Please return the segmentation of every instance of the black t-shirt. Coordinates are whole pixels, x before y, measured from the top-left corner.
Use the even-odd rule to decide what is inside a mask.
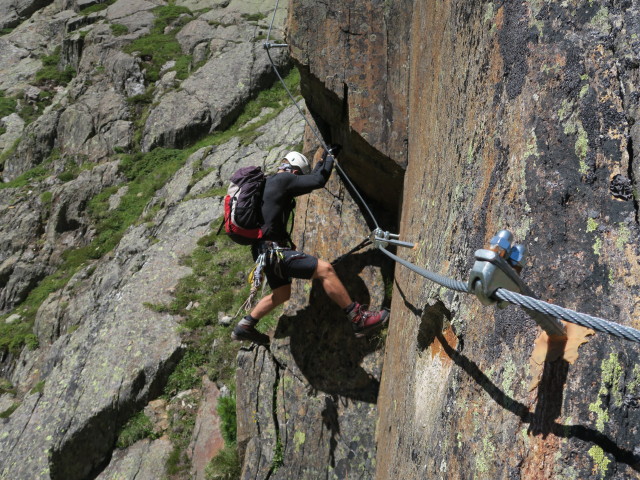
[[[286,244],[288,237],[286,226],[293,207],[293,201],[294,197],[307,194],[314,190],[324,187],[330,177],[333,166],[333,160],[332,156],[327,156],[326,161],[318,163],[311,173],[307,175],[298,175],[287,172],[280,172],[271,176],[266,179],[263,195],[262,213],[264,222],[261,228],[264,233],[263,239],[277,242],[282,244]]]

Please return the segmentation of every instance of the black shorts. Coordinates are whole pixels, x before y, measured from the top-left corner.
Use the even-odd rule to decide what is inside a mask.
[[[291,283],[293,278],[306,279],[310,279],[317,269],[318,261],[316,257],[300,252],[293,250],[281,250],[284,259],[280,261],[279,270],[281,275],[275,272],[274,265],[268,263],[265,267],[265,271],[268,284],[272,290]],[[258,254],[258,249],[254,247],[251,251],[255,260]]]

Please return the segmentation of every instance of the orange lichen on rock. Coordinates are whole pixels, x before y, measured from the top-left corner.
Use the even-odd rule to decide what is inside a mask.
[[[578,348],[588,341],[587,337],[595,334],[595,331],[591,329],[563,321],[567,333],[566,337],[560,336],[549,336],[546,332],[542,330],[534,343],[534,348],[530,360],[531,374],[532,378],[529,387],[529,392],[537,387],[540,381],[544,367],[546,361],[554,361],[562,358],[572,365],[578,359]]]
[[[430,349],[432,359],[438,356],[444,365],[449,365],[452,361],[449,353],[447,353],[447,349],[452,350],[456,349],[458,344],[458,340],[452,328],[450,326],[442,332],[442,337],[446,344],[446,348],[438,336],[435,337]]]

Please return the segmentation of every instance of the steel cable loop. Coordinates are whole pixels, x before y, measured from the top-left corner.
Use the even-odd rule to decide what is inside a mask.
[[[468,285],[464,282],[458,281],[427,270],[419,267],[401,258],[390,252],[381,246],[377,246],[380,250],[389,257],[427,279],[452,290],[464,293],[469,293]]]
[[[498,289],[494,295],[500,299],[527,309],[533,310],[588,328],[632,341],[640,343],[640,331],[632,328],[568,309],[504,289]]]

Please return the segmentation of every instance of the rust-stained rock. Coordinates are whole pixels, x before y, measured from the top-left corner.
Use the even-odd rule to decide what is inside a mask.
[[[194,431],[191,443],[188,450],[192,465],[191,474],[195,480],[205,480],[205,470],[208,464],[224,446],[224,442],[220,428],[220,418],[217,413],[218,400],[220,396],[220,391],[215,384],[205,376],[203,379],[203,398],[198,409]]]
[[[544,300],[636,327],[639,291],[633,279],[637,264],[637,203],[624,199],[625,177],[635,185],[632,126],[637,116],[637,64],[630,56],[635,44],[637,7],[629,2],[610,4],[574,2],[429,2],[415,3],[410,48],[408,160],[401,225],[402,237],[419,243],[418,250],[401,254],[421,266],[461,280],[467,279],[474,249],[481,248],[498,229],[508,228],[529,251],[523,278]],[[580,348],[579,358],[572,364],[562,358],[544,363],[538,387],[529,394],[528,386],[536,372],[528,367],[539,328],[523,311],[510,307],[503,311],[481,306],[475,299],[439,287],[398,266],[379,402],[377,478],[636,478],[640,469],[638,418],[638,346],[599,333]],[[424,363],[425,354],[437,346],[420,340],[425,315],[439,318],[441,344],[454,365]],[[445,337],[449,324],[456,338]]]
[[[397,2],[360,2],[353,0],[333,2],[321,2],[314,0],[293,0],[289,9],[289,27],[287,39],[291,46],[292,56],[299,64],[303,78],[302,89],[305,100],[327,141],[343,145],[342,164],[360,188],[373,199],[395,213],[400,199],[403,177],[402,167],[406,166],[407,145],[409,50],[408,43],[412,2],[404,0]]]

